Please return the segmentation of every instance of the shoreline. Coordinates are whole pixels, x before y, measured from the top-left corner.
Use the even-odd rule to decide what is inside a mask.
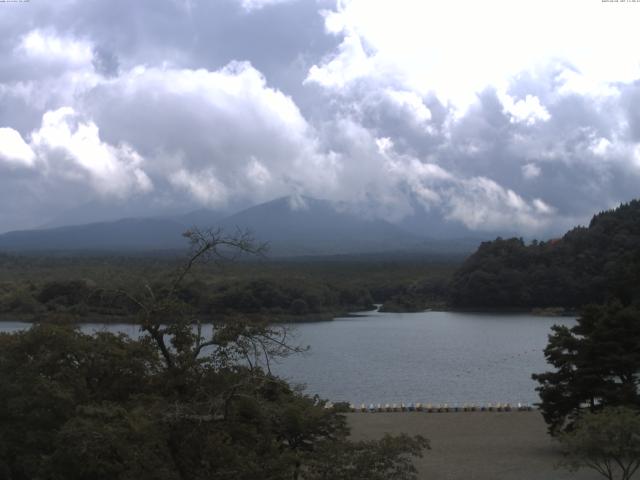
[[[269,319],[269,323],[289,324],[331,322],[340,318],[365,318],[374,313],[390,313],[407,314],[434,312],[469,313],[502,315],[513,314],[531,315],[538,317],[555,317],[562,318],[579,316],[578,312],[554,307],[550,308],[517,309],[513,308],[495,309],[467,308],[469,309],[433,308],[417,311],[385,311],[381,305],[374,309],[365,311],[335,312],[328,312],[305,314],[292,319],[293,315],[273,314],[254,314],[220,315],[219,319],[225,320],[240,316],[246,319]],[[131,316],[122,316],[93,314],[85,315],[82,319],[68,318],[64,318],[67,314],[52,313],[53,319],[49,320],[43,319],[44,314],[4,313],[0,314],[0,322],[46,323],[63,324],[82,324],[91,323],[114,324],[136,324],[135,317]],[[203,323],[211,323],[212,319],[202,320]],[[57,319],[55,315],[60,315]],[[194,325],[198,323],[194,321]]]

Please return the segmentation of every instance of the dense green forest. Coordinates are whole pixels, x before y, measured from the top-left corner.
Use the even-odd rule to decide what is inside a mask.
[[[447,283],[458,264],[449,259],[420,258],[328,257],[322,261],[307,259],[289,261],[249,258],[233,262],[220,262],[215,265],[198,265],[189,279],[182,284],[178,293],[201,317],[231,317],[239,313],[255,317],[268,316],[270,320],[295,321],[330,319],[337,315],[371,309],[374,304],[385,304],[385,309],[402,311],[421,310],[429,306],[445,304]],[[137,290],[148,284],[159,290],[168,284],[175,269],[184,258],[180,256],[76,256],[0,255],[0,313],[4,318],[55,321],[120,320],[135,314],[137,307],[117,292]]]
[[[589,303],[602,303],[615,298],[626,304],[640,301],[640,200],[634,200],[615,209],[597,214],[592,219],[588,227],[576,227],[559,239],[542,242],[534,241],[527,245],[521,238],[503,239],[482,243],[478,250],[466,260],[460,269],[456,271],[449,286],[449,301],[452,308],[512,308],[559,307],[575,309]]]

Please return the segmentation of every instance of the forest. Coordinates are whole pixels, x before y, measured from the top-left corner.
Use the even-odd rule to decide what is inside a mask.
[[[576,227],[565,234],[562,238],[545,241],[533,241],[527,244],[521,238],[501,239],[482,243],[476,252],[468,258],[454,274],[449,285],[448,298],[451,308],[514,308],[525,309],[551,307],[562,307],[573,311],[588,303],[602,303],[618,298],[624,305],[640,301],[640,200],[634,200],[613,210],[602,212],[594,216],[587,227]]]
[[[445,304],[447,283],[458,264],[450,259],[430,258],[360,258],[356,257],[288,260],[274,260],[267,258],[245,257],[236,260],[196,266],[192,274],[181,286],[178,295],[202,317],[230,318],[239,313],[254,317],[267,316],[270,320],[291,321],[327,320],[351,312],[373,309],[373,304],[384,304],[385,310],[414,311]],[[0,255],[0,315],[8,319],[32,321],[42,320],[64,322],[95,320],[107,322],[125,320],[135,314],[136,306],[117,293],[122,290],[133,291],[148,283],[159,289],[166,286],[174,269],[183,259],[181,255],[147,256],[86,256],[8,255]]]

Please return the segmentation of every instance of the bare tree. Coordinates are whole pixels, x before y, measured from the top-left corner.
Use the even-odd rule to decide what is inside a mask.
[[[196,265],[211,262],[218,263],[236,259],[242,255],[263,255],[267,248],[266,244],[258,244],[249,232],[239,230],[230,235],[219,229],[200,229],[194,227],[183,234],[189,241],[189,248],[185,260],[174,272],[168,288],[158,291],[149,283],[145,284],[142,296],[120,290],[138,309],[138,321],[142,330],[152,338],[160,352],[168,369],[184,370],[197,366],[201,355],[205,352],[222,366],[242,361],[253,371],[260,367],[270,373],[271,359],[306,350],[289,344],[289,330],[282,326],[274,326],[264,322],[248,321],[240,316],[232,321],[212,322],[212,334],[205,338],[201,316],[191,314],[190,307],[178,297],[179,289]]]

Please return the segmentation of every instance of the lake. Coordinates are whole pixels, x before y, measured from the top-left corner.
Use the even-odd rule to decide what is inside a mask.
[[[375,403],[410,402],[462,404],[466,403],[485,404],[491,402],[532,403],[538,400],[531,374],[549,369],[542,352],[553,324],[573,325],[575,319],[559,317],[552,318],[520,314],[470,313],[450,312],[390,313],[371,312],[364,316],[338,318],[333,321],[292,325],[295,343],[312,347],[308,353],[284,359],[272,366],[273,372],[293,382],[306,384],[308,392],[334,401],[348,401],[356,403]],[[139,334],[137,326],[128,324],[82,324],[81,329],[86,332],[101,330],[120,331],[135,337]],[[29,324],[17,322],[0,322],[0,331],[12,331],[28,328]]]

